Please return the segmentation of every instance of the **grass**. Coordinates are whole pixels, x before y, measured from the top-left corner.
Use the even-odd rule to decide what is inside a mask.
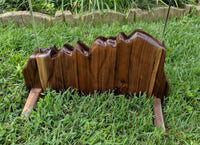
[[[130,9],[135,8],[147,9],[149,10],[153,7],[162,6],[166,6],[169,2],[171,0],[119,0],[64,0],[47,0],[43,1],[39,0],[32,0],[33,8],[34,11],[45,13],[52,15],[54,15],[56,11],[61,10],[69,10],[73,13],[78,14],[83,14],[83,12],[88,11],[92,12],[96,10],[104,11],[102,10],[104,9],[113,10],[121,12],[127,14],[129,13]],[[16,1],[8,0],[2,0],[4,1],[0,1],[0,13],[3,13],[7,11],[11,11],[16,10],[14,11],[24,10],[29,10],[28,1],[22,0],[14,0]],[[195,0],[173,0],[172,3],[173,6],[178,7],[182,4],[186,4],[190,3],[191,4],[195,4]]]
[[[135,97],[126,100],[124,96],[115,96],[111,93],[97,94],[80,97],[77,93],[68,91],[57,93],[49,89],[43,93],[32,113],[30,120],[25,120],[19,116],[21,112],[29,92],[26,90],[22,74],[22,70],[26,63],[29,56],[36,47],[33,30],[31,26],[23,26],[17,27],[11,23],[6,27],[0,24],[0,86],[0,144],[196,144],[200,144],[200,67],[200,37],[199,33],[200,25],[200,14],[192,17],[185,16],[178,20],[172,18],[168,23],[165,39],[165,43],[167,50],[167,54],[165,64],[165,71],[170,84],[170,91],[168,96],[163,101],[163,108],[167,134],[162,133],[161,128],[154,128],[152,120],[152,98],[148,100],[145,96]],[[80,39],[89,46],[97,36],[101,35],[106,36],[116,36],[119,32],[124,31],[127,35],[137,28],[142,29],[157,38],[161,38],[164,20],[160,20],[155,22],[149,21],[139,21],[134,23],[124,22],[117,22],[110,24],[75,24],[61,24],[50,26],[37,26],[37,30],[41,47],[46,47],[54,44],[59,48],[66,42],[74,46],[76,42]]]

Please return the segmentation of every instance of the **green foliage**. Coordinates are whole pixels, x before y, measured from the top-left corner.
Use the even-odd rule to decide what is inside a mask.
[[[0,7],[2,12],[8,11],[19,10],[29,10],[28,0],[15,0],[17,1],[9,0],[2,0],[4,1],[0,2]],[[57,9],[56,8],[54,1],[55,0],[47,0],[43,1],[39,0],[32,0],[32,2],[33,10],[37,12],[47,13],[53,15]]]
[[[24,120],[24,118],[19,117],[29,92],[26,90],[22,74],[22,70],[27,61],[29,56],[36,47],[33,31],[31,25],[17,27],[11,23],[6,28],[0,23],[0,85],[0,144],[200,144],[200,129],[199,125],[200,119],[200,85],[200,47],[200,37],[199,33],[200,25],[200,14],[192,17],[185,16],[178,20],[175,19],[169,20],[168,26],[166,30],[165,45],[167,49],[167,54],[165,64],[165,71],[170,84],[170,89],[169,96],[164,99],[163,104],[164,117],[167,131],[165,134],[158,128],[154,128],[152,120],[152,99],[147,99],[144,95],[138,98],[134,97],[127,99],[123,96],[115,96],[111,93],[89,95],[80,97],[75,90],[56,93],[56,92],[49,89],[43,93],[32,113],[30,120]],[[117,22],[110,24],[61,24],[50,26],[42,25],[36,27],[41,45],[40,47],[46,47],[55,44],[59,49],[65,42],[74,46],[79,39],[84,42],[89,46],[97,36],[102,35],[106,37],[118,35],[123,30],[127,35],[137,28],[142,29],[157,38],[161,38],[164,20],[154,22],[150,21],[138,21],[133,24],[128,22],[121,23]]]
[[[61,0],[47,0],[43,1],[39,0],[32,0],[33,10],[39,12],[47,13],[53,15],[58,10],[62,10],[62,8],[65,10],[69,10],[74,13],[82,13],[85,11],[92,11],[97,10],[110,9],[121,12],[126,13],[128,13],[130,9],[136,7],[144,9],[149,9],[158,5],[168,4],[170,0],[65,0],[67,1]],[[27,10],[29,9],[27,0],[14,0],[16,1],[10,0],[0,0],[0,9],[1,7],[0,13],[3,12],[7,11],[20,10]],[[173,5],[178,7],[178,5],[185,3],[190,3],[194,4],[196,0],[187,0],[189,1],[183,0],[173,0]]]

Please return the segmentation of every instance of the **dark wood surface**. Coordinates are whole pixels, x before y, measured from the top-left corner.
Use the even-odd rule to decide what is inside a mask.
[[[94,41],[90,47],[87,46],[79,40],[74,48],[68,44],[66,44],[58,51],[55,46],[48,48],[41,49],[43,53],[38,53],[37,49],[30,57],[27,64],[23,69],[23,73],[26,85],[28,89],[38,87],[42,87],[44,91],[48,86],[58,91],[68,89],[69,87],[76,88],[85,93],[91,93],[96,90],[101,92],[114,89],[117,94],[124,94],[135,93],[137,94],[146,92],[149,97],[153,95],[161,98],[168,93],[169,86],[164,71],[164,63],[166,52],[165,45],[142,30],[136,30],[128,36],[122,32],[116,37],[111,37],[107,38],[100,36]]]
[[[28,61],[23,70],[23,74],[26,86],[28,90],[31,90],[31,88],[41,88],[41,85],[39,75],[36,59],[36,55],[39,53],[38,49],[36,49],[29,58]]]
[[[73,47],[67,44],[64,44],[64,45],[61,50],[60,53],[62,53],[61,57],[63,58],[60,61],[60,62],[62,65],[62,71],[64,87],[64,90],[68,89],[69,87],[74,88],[78,88],[78,84],[77,67],[77,62],[75,49],[73,49]]]
[[[116,60],[115,79],[115,83],[116,93],[119,94],[126,94],[128,92],[129,82],[129,69],[131,53],[132,48],[132,44],[128,38],[127,40],[127,36],[122,32],[117,36],[116,40],[117,42]]]
[[[74,48],[68,44],[66,44],[58,51],[55,46],[41,49],[41,53],[40,54],[37,48],[30,57],[26,65],[23,70],[23,73],[27,89],[31,90],[24,108],[22,114],[30,113],[39,97],[40,92],[49,87],[57,91],[61,90],[65,90],[69,88],[77,88],[80,92],[87,93],[92,93],[96,90],[100,92],[106,91],[110,89],[115,91],[118,94],[127,94],[134,93],[139,94],[139,92],[146,93],[148,97],[153,95],[158,97],[154,99],[153,112],[155,116],[154,121],[155,126],[161,126],[165,132],[164,120],[162,112],[161,101],[162,97],[167,95],[169,88],[169,84],[164,72],[164,64],[166,52],[165,46],[161,42],[145,32],[141,30],[136,30],[128,36],[122,32],[116,37],[111,37],[107,38],[100,36],[94,41],[90,47],[86,46],[83,42],[79,41],[76,44]]]
[[[114,89],[115,70],[116,56],[116,43],[115,39],[111,38],[108,39],[103,37],[98,37],[93,43],[91,47],[92,49],[92,51],[93,65],[94,63],[93,67],[96,67],[96,71],[95,71],[97,75],[97,82],[93,82],[98,84],[98,90],[101,92],[103,92],[110,89]]]

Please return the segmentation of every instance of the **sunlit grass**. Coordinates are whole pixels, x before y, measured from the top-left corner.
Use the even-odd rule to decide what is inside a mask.
[[[165,119],[167,133],[165,135],[160,129],[154,128],[152,120],[152,99],[148,99],[144,96],[127,99],[123,96],[115,96],[111,93],[97,94],[79,97],[77,93],[68,91],[61,93],[50,90],[45,91],[35,107],[30,119],[26,121],[19,117],[29,92],[26,90],[22,74],[22,70],[27,61],[29,56],[37,46],[36,45],[33,31],[31,26],[23,26],[17,27],[11,23],[7,28],[0,24],[0,101],[0,144],[9,144],[13,143],[20,144],[91,144],[99,143],[106,144],[115,144],[113,143],[125,144],[200,144],[200,102],[200,37],[199,33],[200,27],[200,14],[191,18],[185,16],[178,20],[174,19],[170,20],[167,26],[165,40],[165,45],[167,49],[167,54],[165,64],[165,71],[170,84],[169,96],[163,100],[164,119]],[[64,43],[68,43],[74,46],[79,39],[90,46],[96,37],[100,35],[107,37],[112,36],[116,36],[122,31],[129,34],[137,28],[142,29],[157,38],[161,38],[164,20],[154,22],[148,21],[140,21],[133,23],[120,23],[118,22],[110,24],[62,24],[50,26],[36,26],[38,34],[41,48],[53,45],[55,44],[59,49]]]

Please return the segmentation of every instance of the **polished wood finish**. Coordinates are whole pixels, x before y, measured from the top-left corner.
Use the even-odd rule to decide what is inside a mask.
[[[36,49],[29,58],[28,61],[23,70],[23,74],[26,86],[28,90],[31,90],[31,88],[40,88],[42,87],[41,84],[39,76],[39,75],[36,59],[36,55],[40,52],[38,51],[40,50]]]
[[[155,98],[153,101],[153,115],[155,116],[154,119],[154,123],[155,127],[160,127],[158,126],[162,127],[162,128],[165,133],[165,127],[163,115],[162,111],[161,100],[160,98]]]
[[[166,52],[164,44],[160,41],[152,37],[152,36],[141,30],[136,30],[128,36],[122,32],[116,37],[111,37],[107,38],[100,36],[94,41],[90,47],[86,46],[83,42],[79,41],[76,44],[74,48],[68,44],[66,44],[58,51],[55,46],[41,49],[41,53],[39,53],[37,48],[30,57],[27,64],[23,69],[23,73],[27,89],[31,90],[25,106],[22,112],[22,115],[31,110],[36,102],[42,89],[45,90],[49,87],[56,90],[56,91],[65,90],[69,88],[77,88],[80,92],[87,93],[92,93],[96,90],[99,92],[103,92],[110,89],[115,91],[116,94],[123,94],[127,95],[135,93],[137,95],[140,93],[147,93],[148,98],[153,95],[157,97],[154,101],[153,110],[155,116],[154,121],[155,126],[161,126],[165,130],[164,122],[161,105],[161,98],[167,95],[169,88],[169,84],[164,72],[164,64]]]
[[[63,44],[65,45],[61,48],[60,52],[61,56],[59,56],[63,59],[60,59],[60,63],[62,63],[62,71],[64,87],[64,90],[68,89],[69,87],[74,88],[78,88],[78,83],[77,66],[76,51],[77,50],[73,49],[73,47],[68,44]]]
[[[115,39],[111,37],[109,38],[108,39],[101,36],[94,41],[91,47],[92,48],[93,48],[91,55],[92,53],[92,61],[94,65],[93,64],[93,68],[96,67],[95,71],[97,75],[97,82],[93,82],[97,84],[98,88],[97,90],[101,92],[108,91],[106,90],[112,89],[110,90],[114,89],[115,70],[116,56],[116,43]]]
[[[68,44],[66,44],[58,51],[55,46],[48,48],[41,49],[42,53],[38,53],[38,49],[33,53],[29,59],[27,64],[23,70],[24,78],[28,89],[35,87],[42,87],[44,91],[48,86],[58,91],[61,90],[65,90],[70,87],[78,89],[84,93],[91,93],[95,90],[102,92],[114,89],[117,94],[124,94],[135,93],[137,94],[146,92],[149,97],[153,95],[161,98],[168,93],[169,86],[164,71],[164,63],[166,52],[165,45],[142,30],[136,30],[128,36],[122,32],[116,37],[111,37],[107,38],[100,36],[94,41],[90,47],[87,46],[79,40],[74,48]]]
[[[21,113],[21,116],[25,116],[26,118],[26,114],[28,117],[31,113],[31,109],[32,110],[36,103],[39,98],[40,94],[42,91],[42,89],[40,88],[32,88],[30,92],[25,105]]]
[[[52,75],[53,71],[53,65],[51,57],[51,52],[54,50],[50,49],[46,49],[42,51],[44,52],[40,54],[39,52],[36,56],[36,58],[37,66],[40,78],[40,80],[43,90],[46,90],[47,87],[50,87],[49,80],[49,79]]]

